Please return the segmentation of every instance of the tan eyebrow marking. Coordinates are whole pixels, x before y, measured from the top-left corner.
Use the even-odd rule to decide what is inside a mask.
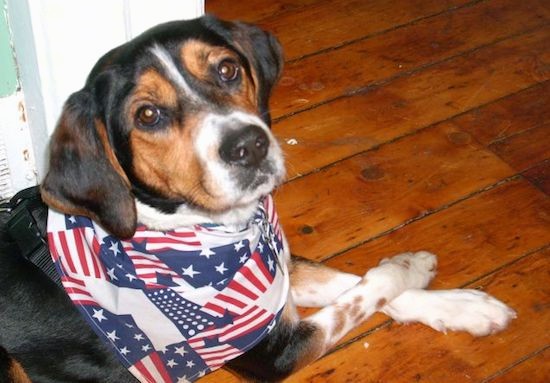
[[[148,69],[141,74],[138,79],[136,88],[133,95],[135,99],[144,100],[148,100],[156,104],[159,103],[168,106],[173,106],[177,105],[177,91],[173,84],[157,71],[153,69]]]
[[[214,85],[216,84],[211,72],[212,65],[215,65],[226,59],[232,60],[240,64],[240,59],[237,53],[225,47],[212,45],[196,39],[192,39],[185,42],[180,49],[180,58],[187,71],[193,76],[202,82]],[[248,71],[241,65],[240,68],[242,81],[241,85],[236,91],[231,93],[225,92],[212,92],[211,97],[216,99],[220,103],[227,105],[231,105],[236,108],[251,113],[257,113],[257,88],[254,81],[255,81],[254,67],[250,67],[252,81],[248,75]]]

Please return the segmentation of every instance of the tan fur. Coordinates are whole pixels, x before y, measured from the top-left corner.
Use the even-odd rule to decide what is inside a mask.
[[[335,273],[339,273],[336,270],[326,267],[321,264],[310,262],[297,262],[292,264],[292,268],[290,271],[290,282],[294,289],[307,289],[314,280],[316,284],[323,284],[330,281],[333,277]]]
[[[210,194],[203,183],[204,176],[202,167],[195,153],[192,143],[196,125],[194,119],[186,119],[185,125],[178,125],[174,124],[157,132],[153,132],[135,129],[130,133],[130,144],[133,155],[133,163],[134,169],[140,180],[170,198],[185,198],[207,208],[215,210],[220,208],[219,199]]]
[[[67,214],[76,215],[84,215],[88,214],[92,216],[87,209],[76,207],[77,206],[67,204],[57,198],[46,189],[41,188],[41,197],[44,202],[51,208],[53,208],[59,211],[63,211]]]
[[[177,96],[177,92],[173,85],[162,75],[155,70],[150,69],[142,73],[138,79],[136,88],[133,93],[132,98],[138,100],[144,103],[148,102],[167,107],[175,107],[178,101]],[[136,111],[143,104],[137,104],[129,111],[134,113],[130,115],[131,121]]]
[[[352,307],[349,313],[351,318],[356,321],[357,320],[358,320],[360,315],[362,314],[359,308],[362,305],[364,298],[360,296],[358,296],[354,298],[354,299]]]
[[[222,197],[211,192],[216,189],[215,180],[206,179],[202,166],[196,155],[193,143],[201,117],[200,112],[186,117],[182,124],[172,120],[170,125],[159,130],[133,129],[130,134],[130,145],[133,155],[133,165],[135,173],[142,182],[150,186],[166,197],[177,199],[185,199],[213,211],[222,211],[227,208]],[[136,112],[144,105],[151,104],[168,108],[176,108],[178,103],[178,95],[172,83],[156,71],[151,69],[146,71],[138,78],[136,88],[129,100],[126,114],[129,121],[134,121]],[[231,58],[238,62],[236,54],[224,48],[215,47],[192,39],[181,47],[181,57],[184,65],[194,77],[206,82],[213,81],[208,65],[214,65],[226,58]],[[244,73],[241,85],[236,93],[226,94],[219,92],[224,103],[242,110],[256,110],[256,99],[253,85]],[[218,155],[214,152],[212,158]]]
[[[201,81],[206,82],[211,82],[212,80],[208,68],[209,60],[209,56],[213,50],[222,48],[214,47],[198,40],[189,40],[183,44],[180,50],[180,58],[186,69],[195,77]]]
[[[229,59],[237,63],[240,61],[236,53],[229,50],[223,47],[212,46],[206,43],[196,40],[191,40],[184,43],[180,50],[180,57],[185,68],[196,78],[205,83],[213,84],[217,80],[211,77],[217,73],[210,69],[215,68],[224,60]],[[216,97],[218,102],[237,108],[250,113],[258,113],[257,98],[256,73],[247,73],[244,67],[241,65],[241,83],[239,88],[230,92],[217,92],[211,96]]]
[[[329,334],[331,339],[339,338],[341,334],[344,329],[345,324],[350,320],[350,311],[354,306],[346,303],[341,305],[336,308],[334,320],[333,325]]]
[[[11,364],[9,370],[8,375],[11,379],[11,383],[32,383],[31,381],[25,372],[23,368],[17,361],[12,358],[11,360]]]

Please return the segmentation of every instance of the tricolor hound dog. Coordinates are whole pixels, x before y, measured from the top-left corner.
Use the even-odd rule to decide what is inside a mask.
[[[515,314],[506,305],[482,292],[469,290],[424,291],[435,274],[436,257],[428,252],[404,253],[385,260],[362,276],[348,274],[291,255],[269,195],[285,177],[282,151],[270,129],[269,96],[283,69],[282,48],[273,36],[249,24],[222,21],[211,16],[162,24],[107,53],[96,63],[83,88],[68,98],[51,141],[48,172],[41,186],[42,197],[50,207],[48,222],[49,248],[65,289],[60,288],[34,268],[8,257],[2,257],[2,363],[6,366],[5,379],[21,382],[191,382],[222,366],[250,381],[279,381],[325,354],[348,332],[378,310],[401,322],[421,322],[440,331],[463,330],[479,337],[504,329]],[[300,319],[295,306],[321,307],[315,314]]]

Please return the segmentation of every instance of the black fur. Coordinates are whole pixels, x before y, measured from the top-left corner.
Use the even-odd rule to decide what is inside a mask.
[[[1,246],[0,251],[0,269],[2,273],[0,280],[0,343],[23,367],[33,382],[41,383],[60,382],[110,382],[114,383],[135,382],[135,378],[120,364],[112,352],[108,350],[87,325],[64,292],[39,269],[20,255],[14,246]]]
[[[296,368],[296,363],[309,345],[309,342],[315,333],[315,327],[303,321],[293,324],[282,321],[272,330],[270,334],[250,350],[244,354],[230,361],[227,366],[238,374],[256,382],[277,382],[282,380],[289,376]]]

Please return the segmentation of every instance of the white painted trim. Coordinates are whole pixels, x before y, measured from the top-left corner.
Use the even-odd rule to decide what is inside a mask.
[[[25,110],[23,94],[18,91],[13,95],[6,97],[0,98],[0,133],[4,146],[3,150],[9,174],[3,174],[6,178],[0,193],[0,198],[4,199],[12,196],[17,191],[37,184],[37,177],[30,132],[28,127]]]
[[[31,23],[26,0],[8,0],[8,20],[13,40],[20,84],[25,93],[26,117],[28,131],[26,137],[17,137],[7,131],[2,132],[6,147],[17,146],[22,142],[31,141],[28,145],[34,159],[32,172],[40,176],[43,167],[48,136],[44,111],[44,102],[39,74]],[[28,171],[19,160],[19,153],[12,153],[16,156],[9,159],[10,171],[12,178],[16,178]],[[7,120],[14,122],[19,118],[18,108],[9,107]],[[15,192],[24,187],[20,182],[14,179],[13,184]]]
[[[71,93],[80,89],[83,85],[87,75],[98,58],[112,48],[128,40],[154,25],[171,20],[199,17],[204,13],[204,0],[102,0],[86,1],[64,0],[8,0],[8,13],[22,87],[25,93],[32,145],[35,154],[38,178],[43,178],[45,171],[45,157],[48,139],[54,128],[64,102]],[[12,174],[21,170],[14,168]]]

